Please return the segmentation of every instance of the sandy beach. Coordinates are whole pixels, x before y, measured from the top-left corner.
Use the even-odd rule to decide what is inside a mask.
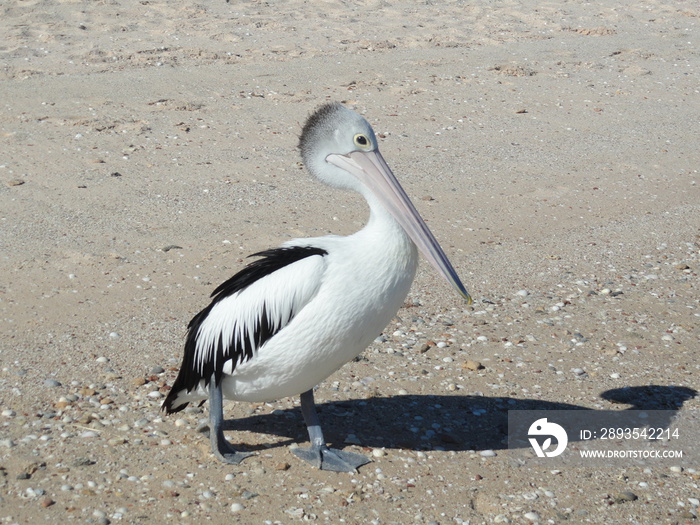
[[[700,152],[700,8],[691,2],[657,0],[598,5],[560,0],[536,4],[511,0],[480,3],[384,1],[345,2],[234,2],[29,0],[3,2],[0,11],[0,523],[341,523],[360,524],[695,523],[700,502],[700,456],[645,466],[623,462],[555,468],[517,461],[519,451],[507,447],[507,410],[546,409],[608,410],[661,409],[697,415],[700,335]],[[288,451],[308,439],[297,399],[225,405],[231,443],[258,454],[237,466],[217,463],[197,426],[208,417],[207,404],[167,417],[159,408],[178,371],[188,319],[207,305],[211,290],[245,265],[247,255],[298,237],[353,233],[366,223],[368,209],[360,196],[326,188],[304,171],[297,146],[301,126],[316,106],[337,100],[364,115],[379,136],[382,153],[440,242],[475,300],[470,307],[423,260],[406,303],[380,337],[357,359],[324,381],[315,393],[328,442],[373,458],[354,475],[315,471]]]

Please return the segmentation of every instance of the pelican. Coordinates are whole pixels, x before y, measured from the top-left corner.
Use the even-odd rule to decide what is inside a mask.
[[[292,453],[320,469],[351,473],[370,459],[355,453],[327,447],[314,403],[313,388],[366,348],[381,332],[403,304],[416,273],[419,249],[436,270],[470,303],[470,297],[449,260],[381,155],[373,128],[363,117],[337,102],[319,107],[305,122],[299,144],[304,164],[310,173],[329,186],[356,191],[366,199],[371,213],[365,228],[347,237],[332,235],[291,240],[276,248],[252,254],[256,259],[213,291],[211,303],[189,322],[181,369],[162,406],[167,414],[182,410],[191,402],[209,400],[209,425],[212,453],[223,462],[237,464],[253,453],[234,450],[223,434],[223,399],[250,402],[264,402],[300,394],[301,410],[308,431],[310,448],[294,447]]]

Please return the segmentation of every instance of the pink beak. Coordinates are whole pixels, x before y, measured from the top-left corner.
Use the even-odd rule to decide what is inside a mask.
[[[418,248],[432,265],[461,295],[471,305],[472,300],[444,252],[378,150],[365,152],[361,151],[355,151],[347,155],[332,154],[327,157],[326,161],[352,174],[367,187],[403,228]]]

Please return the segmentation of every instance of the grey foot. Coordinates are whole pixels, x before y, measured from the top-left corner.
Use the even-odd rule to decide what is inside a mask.
[[[211,440],[212,448],[212,452],[221,462],[238,465],[242,461],[248,457],[255,455],[253,452],[243,452],[235,450],[224,438]],[[211,431],[208,423],[203,423],[198,426],[196,430],[201,433],[211,438]]]
[[[253,452],[243,452],[235,450],[231,445],[226,442],[219,442],[216,448],[212,449],[213,454],[221,461],[225,463],[239,465],[245,458],[255,455]]]
[[[327,446],[317,447],[304,448],[299,447],[291,450],[294,455],[322,470],[341,472],[355,472],[357,468],[370,462],[370,459],[362,455],[350,452],[328,448]]]

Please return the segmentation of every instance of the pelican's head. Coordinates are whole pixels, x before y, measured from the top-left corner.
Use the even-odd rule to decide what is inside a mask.
[[[304,163],[312,174],[324,182],[334,187],[350,189],[363,193],[364,188],[359,180],[346,170],[336,166],[327,159],[331,155],[342,155],[347,156],[355,152],[368,152],[378,150],[376,138],[373,130],[369,123],[360,115],[337,102],[323,105],[310,116],[304,126],[300,139],[299,145]]]
[[[330,103],[320,107],[309,117],[303,128],[299,145],[304,163],[312,174],[327,184],[335,187],[355,190],[379,202],[396,220],[428,260],[447,281],[471,304],[471,298],[439,244],[395,177],[379,151],[375,134],[370,125],[363,117],[338,103]]]

